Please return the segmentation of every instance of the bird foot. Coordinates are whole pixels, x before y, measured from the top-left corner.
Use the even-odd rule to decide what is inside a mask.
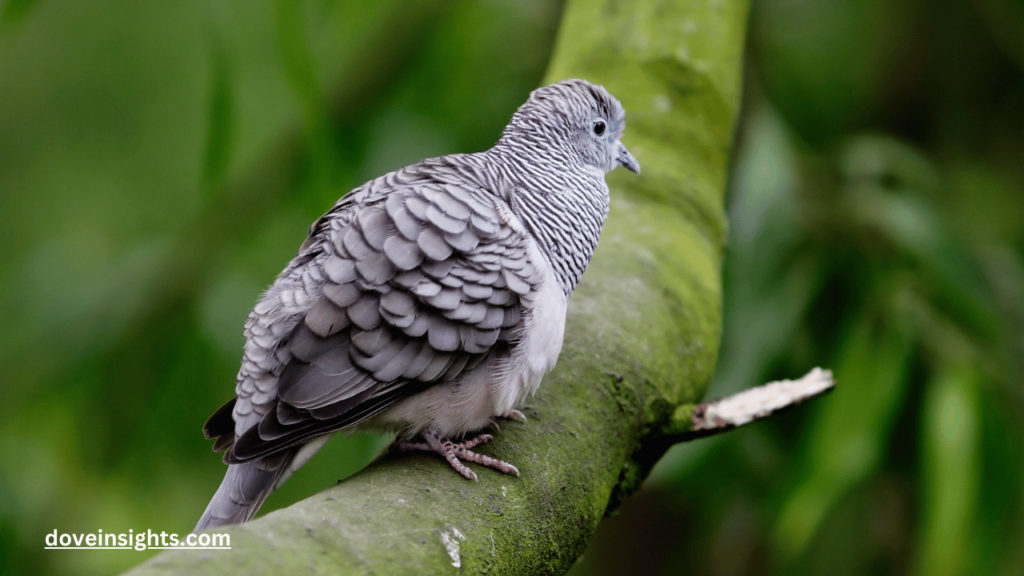
[[[421,435],[426,442],[398,442],[395,446],[399,451],[410,452],[430,452],[440,454],[464,477],[471,480],[477,480],[476,474],[459,460],[471,462],[486,466],[507,474],[519,476],[519,471],[515,466],[506,462],[481,454],[471,451],[475,447],[490,441],[493,437],[488,434],[482,434],[473,438],[458,443],[424,430]]]

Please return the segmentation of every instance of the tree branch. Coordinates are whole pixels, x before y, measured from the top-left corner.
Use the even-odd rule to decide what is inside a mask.
[[[482,451],[518,465],[520,479],[480,469],[478,483],[462,479],[439,458],[388,453],[361,472],[318,495],[249,523],[224,529],[231,537],[231,551],[166,551],[134,570],[131,574],[254,573],[337,573],[438,574],[458,569],[499,574],[562,574],[574,563],[605,512],[638,487],[657,458],[683,432],[678,416],[703,395],[715,367],[720,328],[720,267],[725,225],[722,201],[731,138],[739,100],[739,75],[747,7],[746,0],[693,2],[574,0],[568,4],[547,82],[578,76],[602,84],[623,101],[630,122],[624,140],[644,166],[643,178],[612,173],[613,206],[597,253],[571,302],[562,359],[524,411],[531,421],[509,424]]]

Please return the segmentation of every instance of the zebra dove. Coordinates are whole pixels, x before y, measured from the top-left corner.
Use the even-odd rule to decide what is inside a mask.
[[[313,224],[298,253],[258,302],[246,321],[244,354],[236,385],[236,396],[211,417],[203,429],[229,466],[225,478],[194,530],[248,521],[269,494],[315,454],[335,432],[346,429],[394,432],[401,450],[428,450],[442,455],[463,477],[477,478],[464,461],[519,475],[514,465],[472,451],[492,436],[473,434],[489,426],[497,416],[525,419],[514,407],[538,387],[544,374],[554,366],[562,346],[568,300],[593,254],[610,204],[605,175],[619,165],[639,174],[640,165],[620,141],[624,127],[624,107],[602,87],[580,80],[569,80],[535,90],[514,115],[495,146],[484,152],[431,158],[372,180],[347,194]]]

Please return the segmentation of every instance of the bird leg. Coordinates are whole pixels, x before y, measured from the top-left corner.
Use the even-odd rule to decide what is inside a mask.
[[[435,434],[429,431],[423,431],[421,435],[425,442],[398,442],[395,446],[400,451],[408,451],[431,452],[442,455],[461,475],[470,480],[477,480],[476,474],[459,460],[477,463],[494,469],[504,473],[519,476],[519,470],[514,466],[506,462],[481,454],[472,451],[472,449],[491,440],[492,436],[488,434],[482,434],[471,439],[456,443],[447,438]]]

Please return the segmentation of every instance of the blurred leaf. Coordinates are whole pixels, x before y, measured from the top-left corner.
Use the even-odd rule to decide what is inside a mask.
[[[720,362],[713,387],[709,393],[713,396],[723,396],[751,386],[763,378],[769,366],[792,344],[801,322],[813,299],[821,290],[824,275],[821,262],[812,254],[802,254],[782,269],[775,270],[771,275],[776,281],[760,283],[757,278],[749,278],[743,273],[750,271],[741,269],[734,273],[726,272],[730,282],[727,293],[732,304],[725,313],[725,333],[722,346],[726,361]]]
[[[983,17],[992,34],[993,38],[1008,57],[1013,58],[1020,69],[1024,71],[1024,0],[974,0],[973,4]]]
[[[230,164],[233,140],[234,114],[233,92],[234,88],[232,66],[223,40],[216,29],[210,28],[207,32],[211,65],[212,85],[209,100],[209,116],[207,133],[206,150],[204,156],[203,179],[209,193],[217,193],[226,178],[227,169]]]
[[[974,523],[979,487],[979,415],[977,395],[980,376],[970,364],[943,368],[927,389],[923,408],[922,445],[923,451],[921,541],[916,560],[916,574],[932,576],[946,576],[971,572],[969,557],[975,536]]]
[[[336,155],[331,122],[322,86],[310,49],[303,9],[306,3],[294,0],[275,0],[279,39],[284,71],[300,102],[311,163],[309,175],[317,196],[326,196],[333,190],[335,182],[335,161]]]
[[[821,144],[851,129],[863,127],[886,94],[890,77],[898,74],[897,63],[912,58],[913,52],[904,6],[900,3],[881,0],[822,0],[813,2],[785,1],[753,3],[755,11],[753,43],[756,47],[765,91],[795,131],[813,144]]]
[[[515,110],[538,85],[550,56],[561,3],[544,0],[499,1],[458,3],[459,9],[444,12],[425,36],[415,67],[410,67],[402,77],[396,78],[395,107],[419,117],[420,124],[427,120],[445,135],[442,144],[455,147],[436,149],[431,156],[452,152],[486,149],[492,145],[507,123],[510,111]],[[489,86],[507,85],[515,89],[492,91],[482,98],[478,94],[480,85]],[[390,139],[402,139],[404,131],[397,131]],[[421,129],[417,126],[412,126],[414,132]],[[452,139],[461,135],[461,141]],[[381,172],[368,175],[373,178]],[[403,8],[411,3],[402,2]]]
[[[1020,574],[1024,566],[1024,551],[1019,544],[1024,541],[1024,501],[1020,497],[1024,492],[1024,445],[1019,441],[1024,431],[1023,404],[1018,400],[1013,391],[993,389],[990,382],[983,380],[981,374],[977,374],[978,381],[969,383],[978,385],[974,395],[978,404],[977,419],[979,437],[976,445],[979,453],[976,459],[978,470],[977,510],[970,537],[973,544],[968,562],[978,573],[993,574]]]
[[[954,227],[954,232],[973,243],[1011,242],[1024,240],[1024,210],[1020,210],[1021,200],[1024,196],[1024,182],[1017,173],[981,159],[959,159],[948,163],[945,172],[948,176],[950,192],[943,198],[940,207]]]
[[[774,538],[786,558],[794,559],[803,552],[825,516],[854,485],[862,481],[878,467],[887,445],[894,418],[903,400],[908,382],[906,374],[912,350],[911,339],[891,324],[874,325],[876,321],[867,314],[855,319],[852,328],[840,347],[835,372],[837,387],[830,397],[824,399],[811,426],[804,433],[808,443],[797,467],[801,478],[785,500],[775,526]]]
[[[788,239],[789,235],[777,239],[763,229],[771,222],[791,230],[796,227],[796,191],[799,184],[799,168],[796,151],[789,130],[776,111],[768,106],[759,106],[752,111],[746,129],[747,133],[734,161],[729,202],[730,239],[734,247],[743,249],[734,251],[738,257],[757,249],[757,244],[771,244],[771,253],[778,254],[778,248],[785,248],[788,243],[777,246],[778,241]]]
[[[766,107],[757,110],[748,128],[749,138],[737,155],[731,193],[729,242],[724,267],[724,291],[729,305],[724,308],[722,357],[710,395],[725,396],[760,382],[768,367],[792,340],[800,322],[823,280],[822,264],[814,254],[799,251],[799,244],[808,237],[797,217],[798,164],[790,133],[774,110]]]
[[[317,121],[323,121],[326,117],[323,99],[323,91],[309,46],[303,12],[304,2],[293,0],[276,0],[275,4],[279,38],[283,66],[293,89],[304,105],[306,114],[311,115],[306,119],[311,124]]]
[[[7,0],[3,7],[2,12],[0,12],[0,26],[16,24],[28,16],[37,0]]]
[[[928,296],[934,299],[938,307],[969,325],[976,334],[992,336],[997,321],[980,267],[963,240],[957,236],[933,205],[943,188],[943,181],[933,163],[917,150],[893,138],[871,135],[859,135],[846,141],[840,151],[838,161],[846,187],[843,201],[850,210],[856,225],[865,226],[873,233],[879,233],[892,247],[916,261],[930,280],[922,283],[933,291]]]
[[[847,139],[838,153],[838,166],[845,181],[852,183],[876,183],[883,186],[909,192],[918,197],[924,196],[935,197],[942,184],[942,180],[935,166],[922,151],[899,139],[885,135],[869,133],[862,133]]]
[[[923,270],[933,281],[927,283],[936,289],[934,296],[938,305],[957,319],[969,326],[971,331],[982,336],[993,336],[997,319],[991,306],[991,300],[977,263],[960,240],[942,223],[937,214],[920,200],[886,193],[869,196],[864,205],[872,213],[868,216],[887,238],[916,259],[923,266]]]

